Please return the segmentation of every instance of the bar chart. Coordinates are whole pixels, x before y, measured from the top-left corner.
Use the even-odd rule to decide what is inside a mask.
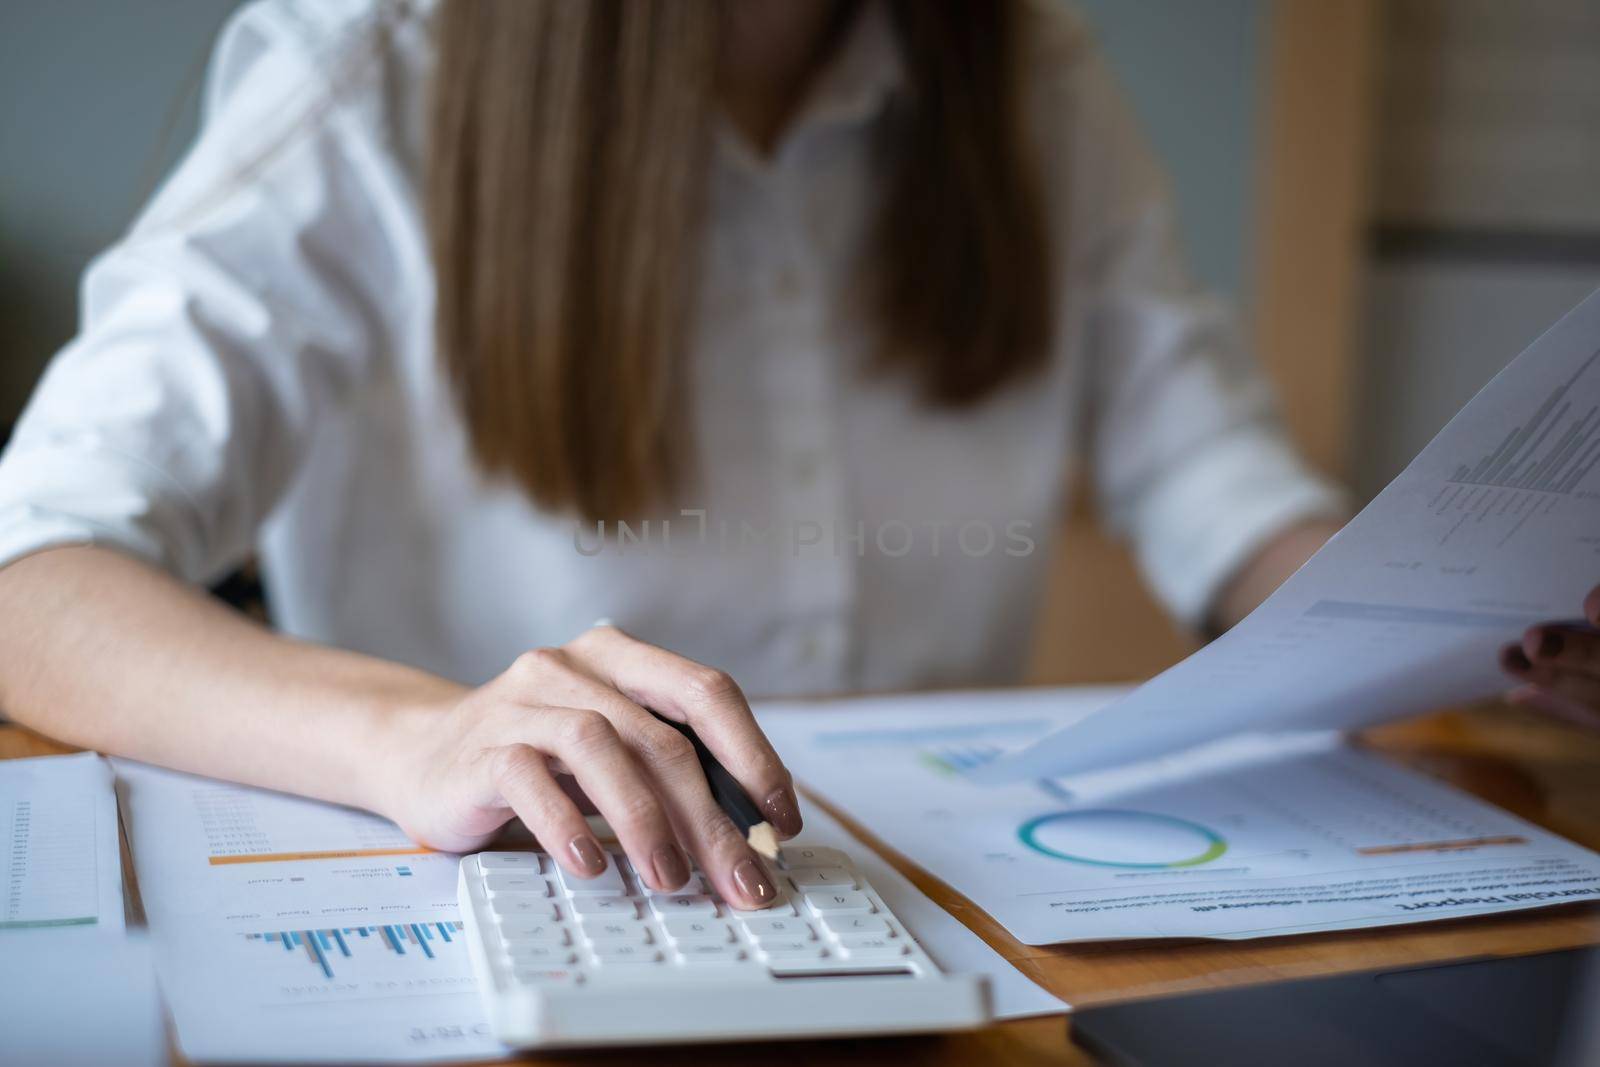
[[[1572,492],[1600,464],[1600,405],[1589,405],[1585,411],[1582,401],[1575,404],[1569,395],[1580,379],[1600,362],[1600,350],[1596,350],[1565,383],[1558,385],[1528,420],[1511,428],[1496,450],[1483,456],[1475,465],[1461,464],[1451,482],[1466,486],[1488,486],[1564,495]]]
[[[385,953],[394,958],[405,957],[432,960],[458,944],[463,924],[459,921],[443,921],[295,930],[284,930],[244,934],[245,939],[294,955],[299,955],[325,978],[334,980],[336,965],[355,958],[358,952],[365,954]]]
[[[1004,753],[1005,749],[996,744],[976,743],[972,744],[950,744],[931,747],[918,752],[917,757],[921,763],[938,773],[946,775],[962,775],[995,759]]]
[[[1507,429],[1496,446],[1473,461],[1461,462],[1430,501],[1429,507],[1443,522],[1438,542],[1440,546],[1460,544],[1483,549],[1504,547],[1529,523],[1554,514],[1568,499],[1588,495],[1600,457],[1600,386],[1584,377],[1600,377],[1600,350],[1595,351],[1564,381],[1557,385],[1528,417]]]

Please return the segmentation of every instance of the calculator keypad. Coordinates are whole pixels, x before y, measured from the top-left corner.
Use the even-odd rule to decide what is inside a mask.
[[[705,877],[696,872],[688,885],[673,892],[653,891],[629,871],[620,855],[612,855],[605,873],[593,879],[576,879],[540,853],[481,853],[464,870],[476,899],[486,902],[494,924],[484,930],[496,970],[517,985],[578,982],[616,975],[640,977],[668,968],[716,975],[732,967],[757,968],[775,975],[846,971],[854,964],[879,967],[917,954],[907,934],[859,880],[843,854],[827,847],[786,848],[776,882],[785,896],[772,907],[759,911],[734,910],[710,893]]]

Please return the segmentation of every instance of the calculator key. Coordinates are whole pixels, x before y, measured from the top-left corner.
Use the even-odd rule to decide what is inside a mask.
[[[604,965],[653,964],[661,959],[660,951],[647,945],[625,942],[598,942],[590,946],[590,952],[595,962]]]
[[[778,899],[772,904],[757,911],[739,912],[735,914],[750,915],[758,915],[772,917],[793,917],[798,914],[794,905],[786,896]]]
[[[513,978],[520,984],[537,986],[542,985],[574,983],[577,978],[577,973],[571,970],[560,968],[519,967],[512,970]]]
[[[814,930],[808,923],[796,918],[775,918],[763,916],[754,916],[743,919],[743,926],[759,942],[770,940],[811,940],[815,938]]]
[[[611,895],[618,896],[626,894],[626,888],[620,868],[614,861],[608,863],[604,871],[594,878],[580,878],[563,868],[557,867],[557,874],[565,890],[573,896],[598,896]]]
[[[892,958],[904,955],[910,951],[909,946],[904,940],[870,936],[850,941],[844,947],[844,952],[851,960]]]
[[[574,914],[585,919],[591,916],[599,916],[611,918],[636,918],[638,914],[637,902],[631,899],[619,897],[574,897],[569,904]]]
[[[500,924],[500,937],[508,942],[531,942],[557,944],[567,944],[569,939],[568,931],[556,922],[536,919],[520,919],[513,921],[505,921]]]
[[[851,915],[849,916],[830,916],[824,920],[827,929],[841,939],[864,936],[891,936],[893,931],[889,923],[883,918],[872,915]]]
[[[659,897],[689,895],[703,895],[708,893],[709,889],[703,875],[692,875],[685,885],[673,890],[660,890],[648,886],[644,886],[645,893],[653,897]]]
[[[758,943],[757,949],[769,957],[820,957],[823,953],[823,949],[817,942],[795,939],[787,940],[764,940]]]
[[[709,918],[717,916],[717,903],[708,895],[683,895],[681,896],[659,896],[650,898],[650,905],[655,914],[664,918],[673,915],[703,917]]]
[[[848,865],[845,855],[837,849],[817,846],[784,846],[780,852],[779,863],[786,869],[801,867],[843,867]]]
[[[570,964],[576,961],[576,954],[562,944],[512,942],[505,946],[506,954],[516,967],[529,966],[552,967]]]
[[[632,941],[640,943],[649,943],[651,939],[648,927],[634,919],[608,920],[595,919],[583,922],[582,933],[592,941]]]
[[[804,899],[811,911],[817,914],[827,916],[852,913],[869,913],[875,910],[869,898],[864,893],[847,890],[836,890],[824,892],[813,891],[805,893]]]
[[[551,887],[545,879],[517,873],[501,872],[489,872],[484,879],[484,885],[490,898],[502,895],[527,895],[545,897],[550,895]]]
[[[789,875],[796,888],[802,891],[818,888],[836,888],[853,890],[857,888],[856,880],[847,870],[837,867],[805,867],[790,870]]]
[[[502,895],[491,898],[490,907],[497,916],[510,917],[528,917],[546,919],[554,919],[556,915],[556,906],[550,899],[520,894],[516,895]]]
[[[691,965],[736,963],[744,958],[744,952],[740,946],[733,944],[704,941],[690,941],[677,944],[676,951],[678,958],[683,962]]]
[[[662,924],[668,937],[677,942],[691,941],[718,942],[727,942],[733,940],[733,932],[731,927],[723,921],[681,916],[669,916],[662,919]]]
[[[484,852],[477,855],[480,868],[487,871],[512,870],[537,874],[544,870],[543,858],[540,854],[531,852]]]

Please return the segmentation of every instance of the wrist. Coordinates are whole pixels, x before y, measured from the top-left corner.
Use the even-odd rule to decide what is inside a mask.
[[[439,725],[468,691],[465,687],[437,680],[438,684],[418,687],[413,692],[390,694],[369,709],[366,750],[375,757],[360,764],[368,770],[361,788],[364,798],[362,806],[396,822],[404,822],[406,798],[413,796],[428,762],[430,749],[438,736]]]

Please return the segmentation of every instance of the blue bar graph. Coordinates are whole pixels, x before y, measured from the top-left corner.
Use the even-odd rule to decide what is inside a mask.
[[[381,945],[394,957],[417,956],[428,961],[436,958],[436,946],[457,943],[455,935],[464,927],[460,921],[395,924],[318,929],[273,931],[245,934],[246,939],[259,942],[291,954],[299,954],[328,980],[335,977],[335,960],[354,958],[353,945],[361,946],[363,939],[373,945]],[[362,952],[376,951],[363,946]]]

